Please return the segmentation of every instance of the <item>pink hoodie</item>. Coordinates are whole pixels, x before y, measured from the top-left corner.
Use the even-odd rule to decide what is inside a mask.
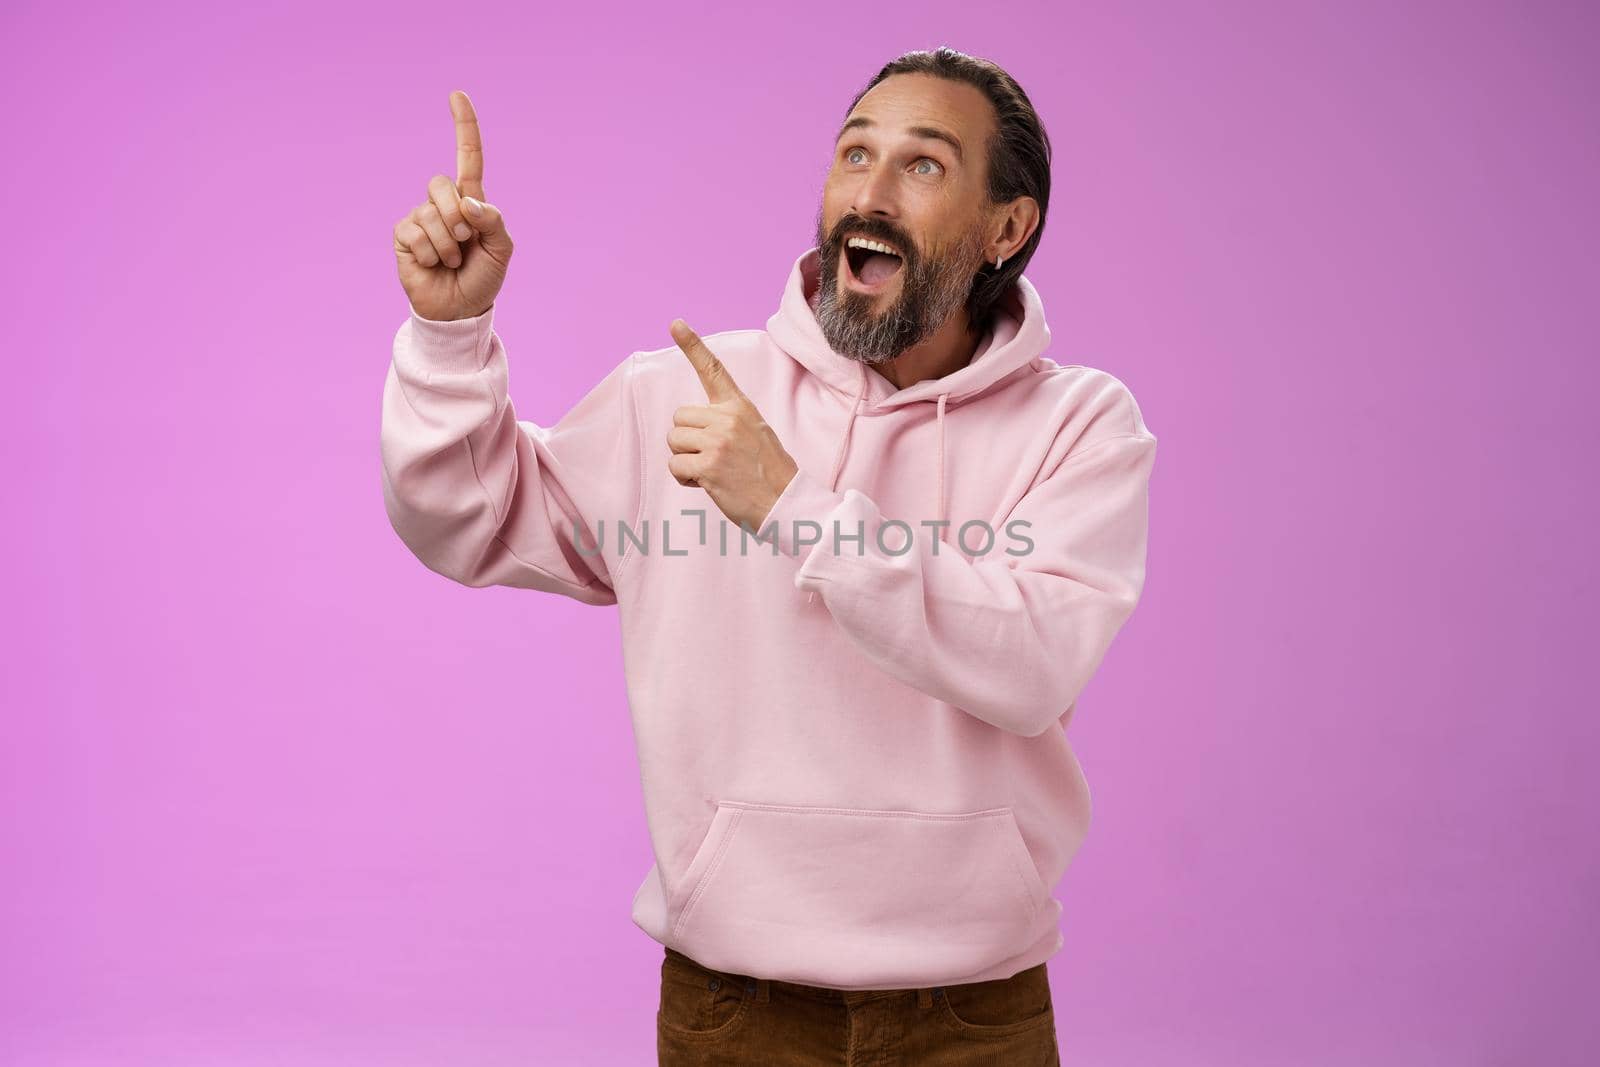
[[[1020,277],[967,367],[902,389],[828,347],[813,311],[819,256],[813,247],[794,263],[779,307],[765,328],[702,335],[800,466],[755,538],[724,517],[703,489],[681,486],[669,472],[667,436],[677,406],[707,402],[695,370],[675,344],[629,354],[551,428],[518,421],[508,395],[508,356],[488,313],[452,323],[412,317],[398,328],[383,397],[381,441],[385,506],[397,535],[428,568],[466,586],[511,585],[619,607],[625,671],[654,861],[634,896],[631,919],[652,938],[717,970],[854,990],[946,985],[1007,977],[1049,958],[1062,946],[1053,889],[1086,834],[1091,796],[1065,733],[1076,700],[1140,598],[1145,572],[1149,478],[1157,445],[1128,389],[1110,373],[1045,357],[1050,336],[1036,289]]]

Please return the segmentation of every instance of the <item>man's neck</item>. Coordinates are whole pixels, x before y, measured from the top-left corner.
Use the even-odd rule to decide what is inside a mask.
[[[933,335],[888,361],[870,366],[899,390],[926,379],[943,377],[968,365],[976,351],[981,332],[969,329],[965,307],[957,309]]]

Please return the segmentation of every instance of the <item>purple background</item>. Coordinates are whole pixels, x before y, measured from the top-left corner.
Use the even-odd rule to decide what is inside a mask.
[[[630,898],[651,863],[612,611],[506,589],[466,590],[424,570],[388,527],[377,448],[380,389],[405,302],[393,272],[390,228],[454,162],[447,92],[467,88],[484,122],[487,194],[504,209],[520,247],[498,314],[520,417],[553,422],[628,350],[665,344],[675,315],[703,332],[762,326],[810,232],[833,134],[852,93],[898,51],[947,44],[1007,65],[1040,107],[1056,147],[1056,191],[1042,249],[1027,272],[1044,297],[1058,361],[1092,363],[1124,379],[1159,438],[1147,594],[1076,712],[1071,733],[1094,791],[1094,829],[1062,884],[1064,948],[1049,965],[1066,1065],[1575,1065],[1594,1056],[1597,934],[1595,612],[1597,118],[1592,9],[1566,4],[790,4],[758,14],[739,6],[289,4],[80,7],[31,0],[5,6],[5,259],[6,651],[0,742],[0,1060],[9,1065],[500,1065],[652,1063],[660,949],[629,921]]]

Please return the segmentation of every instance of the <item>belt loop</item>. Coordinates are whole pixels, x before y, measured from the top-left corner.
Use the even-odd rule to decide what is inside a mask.
[[[917,989],[917,1003],[920,1008],[927,1008],[931,1006],[932,1002],[932,993],[930,988],[926,987],[922,987]]]
[[[769,980],[764,978],[748,978],[746,986],[747,992],[753,993],[755,1003],[766,1003],[770,1000],[769,985]]]

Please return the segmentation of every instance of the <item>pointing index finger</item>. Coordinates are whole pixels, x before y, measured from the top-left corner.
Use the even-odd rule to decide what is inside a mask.
[[[462,195],[481,200],[485,199],[483,188],[483,154],[481,134],[475,110],[465,91],[456,90],[450,94],[450,104],[455,126],[457,153],[457,188]]]
[[[694,367],[710,401],[715,402],[737,398],[742,395],[726,368],[704,343],[696,332],[681,319],[675,319],[669,329],[675,341]]]

